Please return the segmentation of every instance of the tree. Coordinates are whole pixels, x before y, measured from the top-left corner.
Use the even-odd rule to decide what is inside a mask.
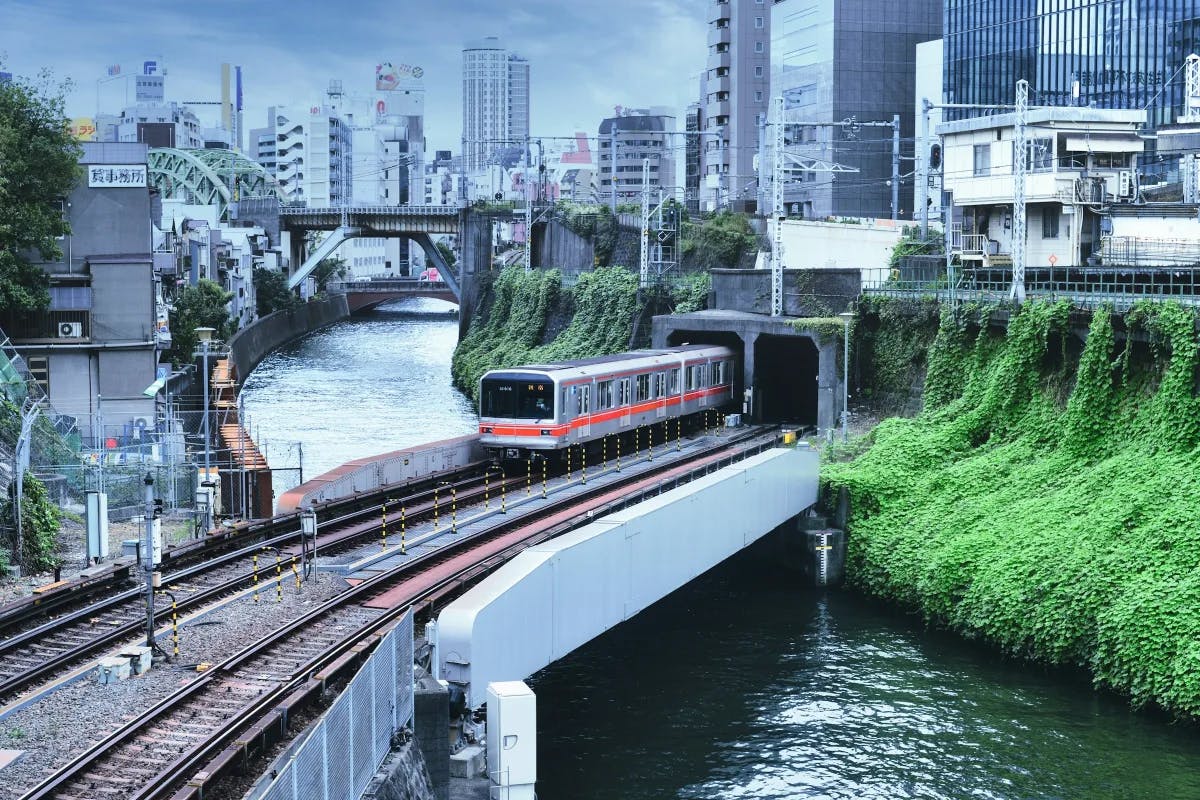
[[[745,253],[755,251],[757,244],[756,237],[745,214],[723,211],[706,219],[699,225],[689,222],[684,225],[683,255],[705,269],[718,268],[736,268]]]
[[[457,259],[451,247],[443,241],[437,241],[435,244],[436,249],[438,250],[443,259],[449,267],[453,268],[456,264]]]
[[[345,259],[341,257],[330,257],[320,261],[311,273],[314,279],[317,292],[324,292],[330,279],[334,277],[343,279],[348,272]]]
[[[174,309],[170,314],[170,326],[172,337],[171,359],[176,366],[193,361],[193,355],[198,348],[199,338],[195,332],[196,327],[210,327],[215,329],[214,337],[223,339],[233,334],[227,306],[233,296],[218,284],[208,279],[200,279],[197,285],[184,287],[174,302]]]
[[[45,309],[49,304],[49,278],[43,270],[29,261],[30,254],[37,253],[45,261],[62,258],[56,239],[71,232],[59,206],[82,173],[78,162],[82,151],[69,133],[63,98],[69,85],[50,86],[48,73],[43,73],[37,86],[20,79],[0,83],[0,311],[12,312]]]
[[[265,268],[259,267],[254,269],[253,278],[256,300],[256,313],[260,318],[276,311],[293,309],[300,304],[299,298],[287,287],[287,276],[282,272]]]

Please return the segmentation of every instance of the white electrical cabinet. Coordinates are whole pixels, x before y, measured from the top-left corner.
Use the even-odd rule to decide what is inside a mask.
[[[536,696],[523,681],[490,682],[487,687],[487,771],[491,780],[490,797],[494,800],[534,800],[536,776]]]
[[[109,554],[109,531],[106,493],[94,491],[87,491],[86,499],[87,555],[90,563],[99,560],[107,559]]]

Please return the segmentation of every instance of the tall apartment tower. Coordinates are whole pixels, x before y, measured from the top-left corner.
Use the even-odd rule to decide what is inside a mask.
[[[759,120],[768,108],[771,4],[765,0],[708,0],[708,56],[705,75],[702,80],[702,131],[703,173],[701,187],[703,207],[707,209],[725,208],[753,211],[756,207],[754,158],[759,144]]]
[[[467,42],[463,50],[463,122],[462,151],[466,170],[476,170],[485,167],[497,151],[522,141],[529,135],[530,67],[528,61],[505,49],[499,37],[487,37],[480,40]]]

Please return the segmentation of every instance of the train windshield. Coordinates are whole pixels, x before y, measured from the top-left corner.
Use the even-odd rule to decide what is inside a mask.
[[[481,416],[493,418],[518,419],[543,419],[553,417],[553,398],[554,384],[548,380],[535,381],[503,379],[484,379],[481,388]]]

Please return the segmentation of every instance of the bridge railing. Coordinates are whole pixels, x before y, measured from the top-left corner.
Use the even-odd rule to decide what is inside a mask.
[[[404,206],[376,206],[365,205],[344,207],[350,215],[402,216],[456,216],[461,210],[462,206],[436,205]],[[281,216],[339,216],[343,210],[342,206],[312,207],[302,204],[280,205],[279,212]]]
[[[327,291],[337,293],[376,293],[401,292],[450,291],[448,284],[443,281],[430,281],[417,278],[394,278],[386,280],[366,280],[335,282],[328,283],[326,287]]]

